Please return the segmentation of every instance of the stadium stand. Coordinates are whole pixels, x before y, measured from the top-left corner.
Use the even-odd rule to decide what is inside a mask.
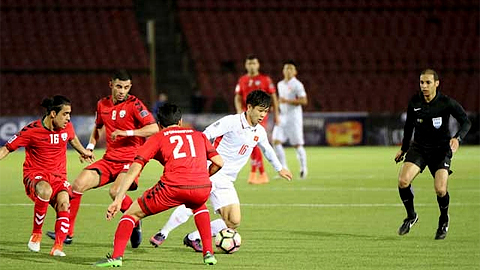
[[[229,109],[233,111],[233,91],[237,78],[244,72],[243,61],[247,54],[253,53],[259,56],[262,70],[277,81],[281,78],[281,64],[284,59],[293,58],[299,63],[299,77],[305,84],[311,101],[306,109],[312,111],[344,111],[399,112],[404,110],[409,98],[418,88],[418,73],[423,69],[429,67],[436,69],[442,78],[441,91],[457,99],[469,111],[480,111],[479,56],[479,10],[476,1],[413,1],[378,0],[374,1],[313,1],[209,0],[201,1],[179,0],[177,4],[179,19],[194,61],[200,90],[208,98],[207,107],[212,105],[211,100],[220,95],[229,102]],[[234,69],[226,70],[221,67],[233,62]]]
[[[0,12],[0,36],[1,40],[0,63],[1,71],[0,112],[1,116],[14,115],[33,115],[42,113],[39,104],[44,96],[63,94],[72,100],[75,114],[83,114],[92,115],[98,99],[108,94],[108,82],[112,69],[125,68],[133,73],[135,83],[131,93],[148,101],[149,91],[148,59],[144,41],[138,29],[138,25],[132,0],[73,0],[69,1],[49,0],[30,1],[22,0],[2,0]]]

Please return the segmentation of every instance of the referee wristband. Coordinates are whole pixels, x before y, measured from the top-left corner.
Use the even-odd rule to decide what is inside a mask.
[[[88,150],[94,150],[94,146],[95,148],[94,144],[90,143],[86,146],[87,151]]]
[[[126,135],[129,136],[134,136],[134,131],[132,130],[126,130]]]

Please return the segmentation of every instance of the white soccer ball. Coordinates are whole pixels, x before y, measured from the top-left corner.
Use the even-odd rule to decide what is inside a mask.
[[[215,236],[215,244],[218,250],[225,253],[230,254],[236,252],[240,248],[241,244],[241,237],[239,233],[235,230],[230,228],[226,228],[221,231]]]

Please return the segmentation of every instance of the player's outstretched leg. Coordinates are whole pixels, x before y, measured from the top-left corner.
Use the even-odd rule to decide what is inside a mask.
[[[449,225],[449,215],[443,216],[441,215],[439,218],[438,226],[435,237],[436,240],[441,240],[445,239],[446,236],[448,231]]]
[[[398,231],[399,236],[400,235],[404,235],[408,233],[409,233],[410,229],[418,220],[418,214],[414,212],[414,216],[405,218],[402,225],[400,227]]]

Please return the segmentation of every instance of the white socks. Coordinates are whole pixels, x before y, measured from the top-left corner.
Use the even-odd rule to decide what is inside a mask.
[[[286,162],[285,153],[282,144],[275,144],[274,147],[276,154],[280,162],[284,168],[288,168]]]
[[[188,221],[189,217],[193,215],[193,213],[191,209],[185,207],[185,205],[179,205],[174,211],[169,218],[169,219],[160,232],[167,238],[169,233],[170,232],[179,226],[187,221]]]
[[[306,152],[303,146],[300,146],[296,148],[296,150],[297,158],[300,164],[301,171],[305,172],[306,174],[307,168],[307,161]]]

